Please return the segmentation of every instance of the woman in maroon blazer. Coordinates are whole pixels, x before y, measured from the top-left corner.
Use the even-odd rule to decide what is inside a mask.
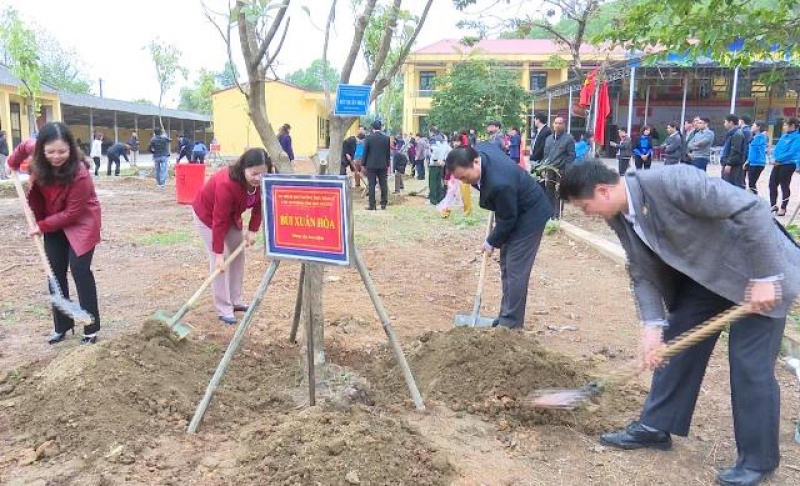
[[[67,268],[71,270],[77,291],[80,306],[93,316],[93,323],[84,327],[83,344],[91,344],[96,342],[100,324],[96,283],[91,267],[95,247],[100,241],[101,213],[100,206],[84,155],[77,146],[74,136],[64,123],[52,122],[43,126],[36,140],[29,140],[19,145],[8,160],[9,167],[16,172],[27,158],[31,157],[31,180],[28,202],[36,221],[36,226],[29,231],[30,235],[43,234],[45,250],[56,278],[65,297],[70,298],[67,282]],[[53,313],[55,331],[47,341],[53,345],[65,339],[66,333],[74,328],[74,321],[54,308]]]
[[[264,149],[248,149],[230,168],[219,170],[210,178],[195,199],[193,205],[195,223],[208,251],[211,272],[218,268],[222,269],[226,257],[244,241],[249,245],[253,244],[262,222],[260,188],[261,173],[275,173],[272,161]],[[220,320],[229,325],[235,324],[234,312],[244,312],[248,307],[243,303],[242,289],[245,261],[244,252],[235,258],[225,272],[214,280],[212,287],[214,302]],[[242,214],[249,208],[252,212],[247,233],[243,232]]]

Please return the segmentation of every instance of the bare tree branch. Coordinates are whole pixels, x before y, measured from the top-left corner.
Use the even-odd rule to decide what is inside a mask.
[[[291,0],[284,0],[282,5],[279,9],[277,14],[264,38],[260,40],[261,44],[256,56],[254,59],[261,60],[266,54],[268,48],[276,34],[287,12]],[[285,31],[284,36],[285,38]]]
[[[215,28],[220,35],[224,43],[225,43],[228,60],[231,66],[235,66],[232,55],[231,36],[232,24],[230,14],[232,10],[230,2],[228,4],[228,13],[225,17],[227,20],[227,34],[223,32],[222,28],[219,25],[214,19],[211,14],[213,13],[221,16],[222,14],[214,12],[203,3],[202,5],[204,9],[204,15]],[[236,86],[243,95],[247,96],[247,92],[239,81],[237,76],[233,76]]]
[[[346,84],[350,81],[350,77],[358,54],[360,50],[364,35],[375,8],[377,0],[367,0],[364,10],[358,19],[355,27],[355,31],[349,52],[342,70],[340,78],[340,83]]]
[[[328,51],[330,31],[335,19],[335,9],[337,4],[337,0],[332,0],[331,6],[325,28],[323,49],[322,58],[323,63],[322,80],[322,84],[326,102],[326,111],[330,110],[332,105],[331,104],[330,87],[328,81],[328,77],[326,74],[328,63]]]
[[[402,0],[394,0],[384,32],[381,42],[372,67],[366,76],[362,84],[365,85],[370,85],[374,82],[381,70],[389,53],[397,24],[397,20]]]
[[[398,57],[385,77],[386,83],[380,91],[376,88],[373,92],[373,101],[389,83],[392,78],[396,75],[407,57],[421,30],[425,22],[433,2],[433,0],[427,0],[423,11],[418,20],[414,31],[402,48]],[[378,84],[382,83],[385,79],[381,79]]]
[[[266,63],[262,68],[262,76],[266,77],[266,71],[272,68],[273,64],[283,47],[287,34],[291,19],[289,16],[286,21],[284,30],[278,45],[275,51],[272,56],[270,56]]]

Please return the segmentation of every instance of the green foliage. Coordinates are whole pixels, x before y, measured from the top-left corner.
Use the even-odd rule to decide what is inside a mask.
[[[552,220],[552,219],[546,222],[544,233],[545,235],[550,236],[559,232],[560,230],[560,220]]]
[[[140,98],[132,101],[134,103],[146,105],[150,105],[155,106],[155,105],[156,104],[151,101],[144,98]]]
[[[363,55],[368,69],[372,69],[377,57],[385,31],[391,19],[392,7],[378,5],[370,19],[364,34],[363,45]],[[397,13],[397,23],[387,57],[379,73],[384,76],[396,62],[400,55],[402,47],[412,35],[419,19],[407,10],[401,9]]]
[[[177,231],[172,231],[153,233],[141,236],[136,238],[136,242],[142,245],[167,246],[183,244],[193,241],[195,238],[193,232],[186,230],[175,230]]]
[[[447,132],[482,126],[487,120],[498,119],[506,127],[522,125],[531,97],[520,84],[520,72],[504,67],[493,61],[470,60],[455,64],[450,72],[436,79],[437,91],[434,93],[428,118],[429,123],[437,125],[441,129]]]
[[[618,19],[624,17],[626,9],[633,3],[641,3],[641,0],[613,0],[602,4],[597,7],[597,11],[589,18],[586,24],[585,36],[590,39],[595,37],[602,33],[609,25],[613,25]],[[546,30],[535,25],[530,25],[530,30],[513,30],[505,33],[505,37],[523,37],[531,39],[552,39],[554,35]],[[567,38],[574,38],[577,32],[578,27],[578,23],[573,19],[562,16],[558,21],[553,24],[554,29]]]
[[[308,68],[298,70],[286,76],[285,80],[302,88],[314,91],[321,91],[324,89],[323,82],[323,77],[327,80],[328,88],[335,91],[339,78],[339,72],[329,64],[329,61],[326,66],[320,58],[312,62]]]
[[[238,71],[235,65],[231,61],[227,61],[222,71],[216,74],[216,81],[219,86],[223,88],[227,88],[235,85],[238,78]]]
[[[201,68],[198,78],[195,82],[194,86],[190,88],[184,87],[180,89],[180,100],[178,109],[198,112],[203,113],[211,113],[212,109],[212,93],[217,87],[216,81],[218,74],[213,73]]]
[[[595,40],[610,40],[637,50],[646,50],[655,45],[663,46],[662,52],[678,52],[698,56],[710,54],[715,60],[725,65],[746,65],[758,59],[783,58],[784,52],[796,59],[800,53],[800,46],[795,33],[800,25],[800,8],[795,0],[675,0],[670,2],[637,2],[627,6],[625,15],[607,24],[605,29],[595,36]],[[740,38],[745,38],[745,48],[737,52],[729,52],[728,46]],[[773,46],[783,46],[784,51],[773,53]]]
[[[152,41],[146,48],[149,50],[155,69],[160,91],[158,105],[159,109],[163,108],[163,98],[166,92],[170,90],[176,83],[176,77],[181,76],[184,80],[188,75],[188,69],[180,65],[181,52],[174,46],[166,44],[162,45],[158,39]],[[159,114],[159,121],[163,130],[163,122]]]
[[[39,50],[39,61],[42,77],[42,82],[58,91],[62,91],[80,94],[89,94],[91,90],[91,83],[79,69],[77,53],[73,50],[62,47],[56,40],[45,33],[39,33],[38,38]]]
[[[404,83],[402,78],[386,87],[383,93],[377,100],[377,111],[383,123],[386,130],[390,133],[400,133],[402,130],[404,100]]]
[[[38,112],[38,100],[41,94],[42,72],[40,67],[38,54],[39,48],[34,31],[26,27],[21,20],[16,10],[7,7],[3,14],[2,29],[0,29],[0,39],[8,56],[9,68],[14,76],[23,81],[20,90],[20,94],[34,105],[34,110]]]

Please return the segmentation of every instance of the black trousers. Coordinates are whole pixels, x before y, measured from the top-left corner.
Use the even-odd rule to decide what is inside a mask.
[[[780,204],[781,208],[786,209],[788,205],[790,194],[790,186],[791,180],[796,168],[796,164],[783,164],[773,166],[769,181],[769,185],[770,203],[772,207],[777,206],[778,202],[778,187],[780,186],[782,197]]]
[[[761,174],[765,167],[763,166],[755,166],[749,165],[747,171],[747,179],[749,190],[755,194],[757,194],[757,188],[756,186]]]
[[[79,257],[75,254],[63,230],[53,233],[44,234],[44,247],[54,273],[65,298],[70,296],[67,279],[67,269],[71,271],[77,292],[80,306],[94,317],[94,322],[90,325],[84,327],[84,334],[91,334],[100,330],[100,319],[96,283],[91,267],[94,249]],[[55,332],[63,333],[74,327],[74,321],[53,307],[53,316]]]
[[[386,208],[388,201],[388,183],[387,179],[388,175],[388,168],[377,169],[367,168],[368,186],[368,194],[369,208],[374,209],[376,208],[376,197],[375,192],[376,180],[380,187],[381,194],[380,201],[381,208]]]
[[[779,460],[780,391],[774,373],[786,318],[773,318],[751,314],[731,325],[728,339],[732,409],[738,457],[737,465],[753,470],[767,471],[777,468]],[[708,361],[719,335],[717,334],[670,359],[667,365],[655,372],[640,420],[645,425],[681,436],[687,435]],[[676,304],[669,314],[669,325],[663,339],[669,340],[732,306],[732,303],[686,277],[678,290]]]
[[[545,179],[541,180],[540,182],[554,210],[552,219],[559,220],[561,215],[562,209],[561,200],[558,193],[558,185],[560,182],[560,176],[548,171],[545,175]]]
[[[739,165],[735,166],[724,165],[722,169],[722,174],[721,178],[727,182],[731,184],[741,188],[745,188],[745,172],[743,166]],[[724,171],[730,167],[730,171],[727,175]]]
[[[112,173],[112,164],[116,165],[115,166],[115,175],[118,176],[120,175],[120,166],[121,162],[119,157],[109,156],[107,166],[107,174],[109,177]]]
[[[652,159],[652,155],[646,159],[644,159],[637,155],[634,156],[635,168],[638,170],[647,169],[651,169]]]
[[[180,148],[178,156],[176,162],[177,163],[181,161],[183,157],[186,157],[187,161],[191,161],[191,154],[188,148]]]
[[[99,174],[101,159],[100,157],[92,157],[95,167],[95,173],[94,171],[95,176],[98,176]]]
[[[628,169],[630,165],[630,158],[622,158],[618,159],[618,171],[621,176],[624,176]]]
[[[525,237],[512,239],[504,244],[500,251],[500,262],[502,294],[499,316],[499,325],[514,329],[523,329],[525,321],[527,297],[531,271],[539,248],[544,230],[544,225],[531,235]]]

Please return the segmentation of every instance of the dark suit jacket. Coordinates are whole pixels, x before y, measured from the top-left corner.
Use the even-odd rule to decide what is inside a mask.
[[[355,159],[355,155],[357,144],[357,140],[355,136],[350,136],[343,141],[342,148],[341,161],[341,165],[348,166]],[[350,160],[347,159],[346,155],[350,155]]]
[[[542,161],[544,158],[544,152],[545,144],[546,140],[552,133],[548,125],[544,125],[537,133],[534,138],[533,145],[530,155],[530,160],[535,161]]]
[[[389,167],[391,154],[390,145],[390,138],[382,132],[376,131],[366,137],[364,142],[363,165],[368,169],[386,169]]]
[[[546,223],[553,213],[553,209],[541,186],[523,169],[510,158],[492,142],[480,142],[475,147],[481,158],[481,183],[475,186],[480,192],[480,206],[495,212],[495,226],[487,239],[488,243],[496,248],[500,248],[507,242],[543,231]]]
[[[800,249],[785,233],[771,215],[768,203],[759,197],[685,164],[678,164],[629,174],[625,177],[636,219],[652,250],[642,240],[621,214],[607,222],[615,230],[628,257],[628,267],[641,320],[645,321],[662,320],[675,302],[678,280],[682,274],[717,294],[733,302],[743,302],[745,290],[751,279],[782,276],[782,303],[767,315],[774,317],[785,316],[800,288]]]

